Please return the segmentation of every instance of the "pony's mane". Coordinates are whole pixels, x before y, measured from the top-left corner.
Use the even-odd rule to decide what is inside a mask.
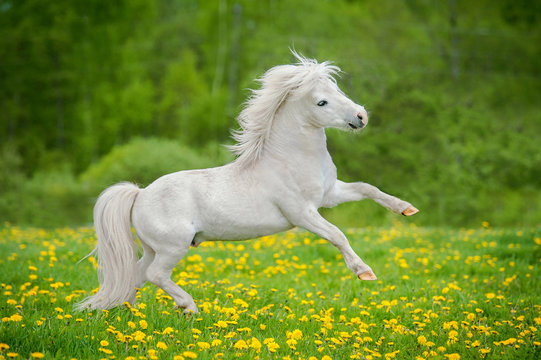
[[[266,143],[269,138],[274,118],[282,103],[290,96],[302,97],[312,90],[319,80],[326,79],[336,83],[334,76],[340,73],[340,69],[329,62],[319,63],[315,60],[306,58],[296,52],[292,50],[292,53],[298,61],[295,65],[279,65],[268,70],[258,81],[261,85],[261,89],[251,90],[251,95],[246,102],[243,109],[237,119],[241,130],[233,130],[232,137],[238,143],[228,147],[237,157],[236,161],[246,165],[252,164],[260,158]]]

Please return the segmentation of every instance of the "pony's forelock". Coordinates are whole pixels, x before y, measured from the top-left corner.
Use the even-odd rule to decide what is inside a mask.
[[[306,58],[294,50],[290,50],[298,62],[293,65],[279,65],[268,70],[262,77],[256,80],[262,85],[259,89],[252,90],[250,95],[237,119],[241,130],[232,131],[232,137],[238,143],[228,147],[237,157],[237,161],[247,165],[253,164],[260,156],[269,137],[274,117],[283,102],[289,97],[302,97],[313,89],[320,80],[327,80],[336,83],[335,76],[339,75],[341,70],[327,61],[320,63],[313,59]]]

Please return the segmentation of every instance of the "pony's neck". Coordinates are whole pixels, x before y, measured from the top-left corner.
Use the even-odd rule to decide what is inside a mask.
[[[270,136],[264,150],[263,156],[278,159],[283,162],[291,162],[306,161],[310,159],[318,159],[327,158],[329,154],[327,148],[325,130],[321,128],[310,125],[306,118],[308,114],[298,111],[293,111],[286,106],[276,113],[276,117],[273,122]]]

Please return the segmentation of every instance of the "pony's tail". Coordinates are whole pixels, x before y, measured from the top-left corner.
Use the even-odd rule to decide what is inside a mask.
[[[90,309],[108,309],[128,302],[132,303],[135,299],[135,290],[137,278],[137,249],[131,229],[131,209],[140,190],[137,185],[130,183],[119,183],[108,188],[100,195],[94,208],[94,224],[97,236],[97,247],[88,255],[97,254],[98,263],[98,277],[100,285],[98,292],[76,305],[77,310]]]

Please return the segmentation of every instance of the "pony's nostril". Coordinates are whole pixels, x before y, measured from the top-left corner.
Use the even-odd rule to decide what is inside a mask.
[[[367,123],[368,122],[366,116],[365,117],[362,113],[359,113],[358,112],[357,117],[361,122],[361,123],[364,127]]]

